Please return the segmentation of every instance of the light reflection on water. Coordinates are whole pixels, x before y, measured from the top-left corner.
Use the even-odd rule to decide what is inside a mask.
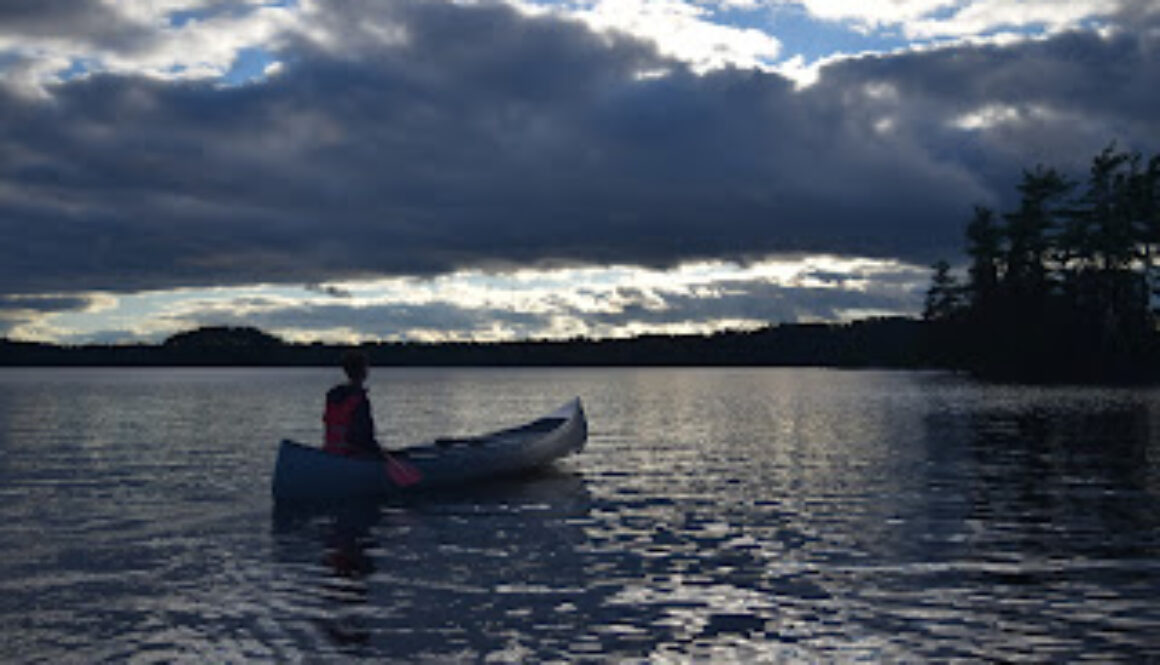
[[[336,376],[326,370],[0,370],[0,662],[239,662],[646,660],[661,661],[918,661],[943,659],[1137,661],[1158,658],[1160,567],[1160,446],[1155,439],[1160,393],[1148,390],[982,387],[948,375],[804,370],[377,370],[371,375],[375,410],[390,446],[501,427],[540,414],[575,394],[584,397],[592,435],[586,453],[533,477],[410,501],[313,512],[274,511],[267,492],[276,440],[318,438],[321,395]]]

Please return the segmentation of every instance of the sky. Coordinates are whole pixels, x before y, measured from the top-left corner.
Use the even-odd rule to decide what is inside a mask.
[[[252,325],[294,341],[469,340],[630,336],[645,333],[701,333],[785,323],[919,314],[933,260],[961,261],[963,227],[974,205],[1010,208],[1021,169],[1050,164],[1082,177],[1092,157],[1109,144],[1154,155],[1160,138],[1160,0],[148,0],[7,0],[0,4],[0,336],[70,344],[150,342],[202,325]]]

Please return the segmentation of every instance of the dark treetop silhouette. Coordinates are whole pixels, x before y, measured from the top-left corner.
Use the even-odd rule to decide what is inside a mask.
[[[1001,215],[978,206],[966,230],[967,276],[961,284],[946,261],[936,262],[924,312],[940,360],[991,378],[1052,381],[1153,381],[1158,375],[1157,312],[1152,300],[1158,293],[1160,227],[1160,154],[1146,161],[1139,153],[1121,152],[1111,145],[1093,159],[1086,182],[1075,182],[1055,169],[1041,167],[1025,172],[1017,188],[1021,198],[1017,209]]]

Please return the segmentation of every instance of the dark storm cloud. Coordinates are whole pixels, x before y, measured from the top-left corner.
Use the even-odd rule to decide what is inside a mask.
[[[0,88],[0,291],[123,290],[253,282],[314,283],[358,275],[434,274],[466,267],[500,268],[546,261],[664,265],[699,258],[745,259],[773,253],[818,251],[921,261],[956,251],[971,203],[995,203],[1008,193],[1019,168],[1041,161],[1085,159],[1114,138],[1134,148],[1159,135],[1157,38],[1143,29],[1106,38],[1081,33],[1007,47],[968,47],[843,62],[825,69],[818,84],[799,92],[777,75],[729,70],[698,77],[639,42],[596,35],[577,23],[522,16],[507,8],[401,0],[393,3],[325,2],[305,33],[283,34],[276,45],[284,72],[258,84],[235,87],[104,74],[55,85],[51,100],[31,100]],[[1024,114],[1002,125],[963,130],[952,121],[994,104],[1011,106]]]
[[[6,312],[59,312],[85,309],[93,305],[93,298],[86,296],[59,295],[55,296],[6,296],[0,295],[0,315]]]
[[[330,296],[336,298],[349,298],[353,295],[351,291],[333,285],[317,284],[306,284],[305,289],[310,292]]]
[[[106,54],[122,54],[139,52],[158,36],[156,31],[128,20],[111,6],[98,0],[8,0],[0,3],[0,88],[6,81],[14,89],[23,89],[24,94],[38,94],[44,78],[73,67],[81,67]]]
[[[149,40],[154,33],[147,26],[135,25],[107,3],[96,0],[5,0],[0,6],[0,37],[26,39],[33,38],[62,40],[78,45],[86,45],[104,48],[129,48]]]
[[[888,113],[893,107],[901,126],[925,142],[926,151],[977,169],[989,160],[1021,160],[1025,167],[1028,159],[1084,164],[1100,147],[1115,139],[1130,142],[1140,149],[1153,150],[1160,125],[1156,111],[1160,106],[1160,88],[1154,84],[1160,74],[1160,34],[1142,25],[1138,32],[1122,32],[1106,38],[1092,32],[1069,32],[1047,40],[1027,42],[1014,46],[974,46],[849,61],[827,68],[823,89],[842,96],[858,90],[892,88],[901,103],[877,100],[861,105],[857,113]],[[1015,112],[994,129],[968,134],[946,130],[946,122],[989,107]]]
[[[0,294],[0,334],[6,334],[16,327],[33,321],[46,314],[52,314],[89,309],[97,303],[94,297],[85,295],[40,295],[16,296]]]

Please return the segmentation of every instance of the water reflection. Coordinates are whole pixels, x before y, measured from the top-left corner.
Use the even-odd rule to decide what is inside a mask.
[[[340,647],[355,646],[368,643],[371,634],[364,619],[369,598],[369,579],[376,569],[374,558],[368,553],[378,545],[371,530],[381,517],[379,504],[366,501],[353,501],[340,505],[331,505],[311,510],[300,507],[275,506],[274,515],[274,532],[280,543],[293,543],[293,535],[309,530],[320,535],[322,550],[318,563],[323,570],[317,581],[318,587],[314,592],[325,607],[321,607],[315,622],[331,641]]]
[[[533,475],[379,504],[372,502],[308,508],[277,508],[274,513],[275,557],[289,575],[283,589],[336,649],[349,653],[383,653],[402,658],[462,658],[477,654],[519,654],[523,643],[534,638],[542,649],[556,641],[563,654],[569,636],[576,632],[577,597],[586,595],[587,581],[579,556],[582,527],[591,500],[581,475],[550,468]]]
[[[1140,538],[1140,532],[1156,534],[1160,514],[1146,507],[1157,499],[1149,482],[1150,456],[1155,455],[1151,426],[1151,414],[1147,402],[1121,402],[1091,405],[1081,411],[1068,404],[1044,404],[1038,408],[1013,411],[1002,409],[980,411],[972,417],[969,447],[975,479],[971,487],[971,519],[995,525],[991,532],[1002,536],[1004,548],[1040,556],[1110,558],[1158,555],[1156,538]]]
[[[1008,658],[1107,662],[1154,653],[1143,627],[1155,624],[1156,614],[1146,599],[1157,587],[1160,517],[1154,508],[1157,497],[1149,479],[1155,468],[1154,401],[1130,394],[1065,389],[1009,390],[971,394],[926,414],[925,460],[910,483],[900,482],[894,493],[909,484],[915,492],[913,501],[899,500],[887,522],[894,537],[875,536],[872,540],[895,545],[880,552],[871,568],[849,568],[848,587],[863,589],[852,604],[855,619],[875,632],[893,632],[919,652],[934,641],[944,645],[945,654],[986,659],[1002,653]]]

